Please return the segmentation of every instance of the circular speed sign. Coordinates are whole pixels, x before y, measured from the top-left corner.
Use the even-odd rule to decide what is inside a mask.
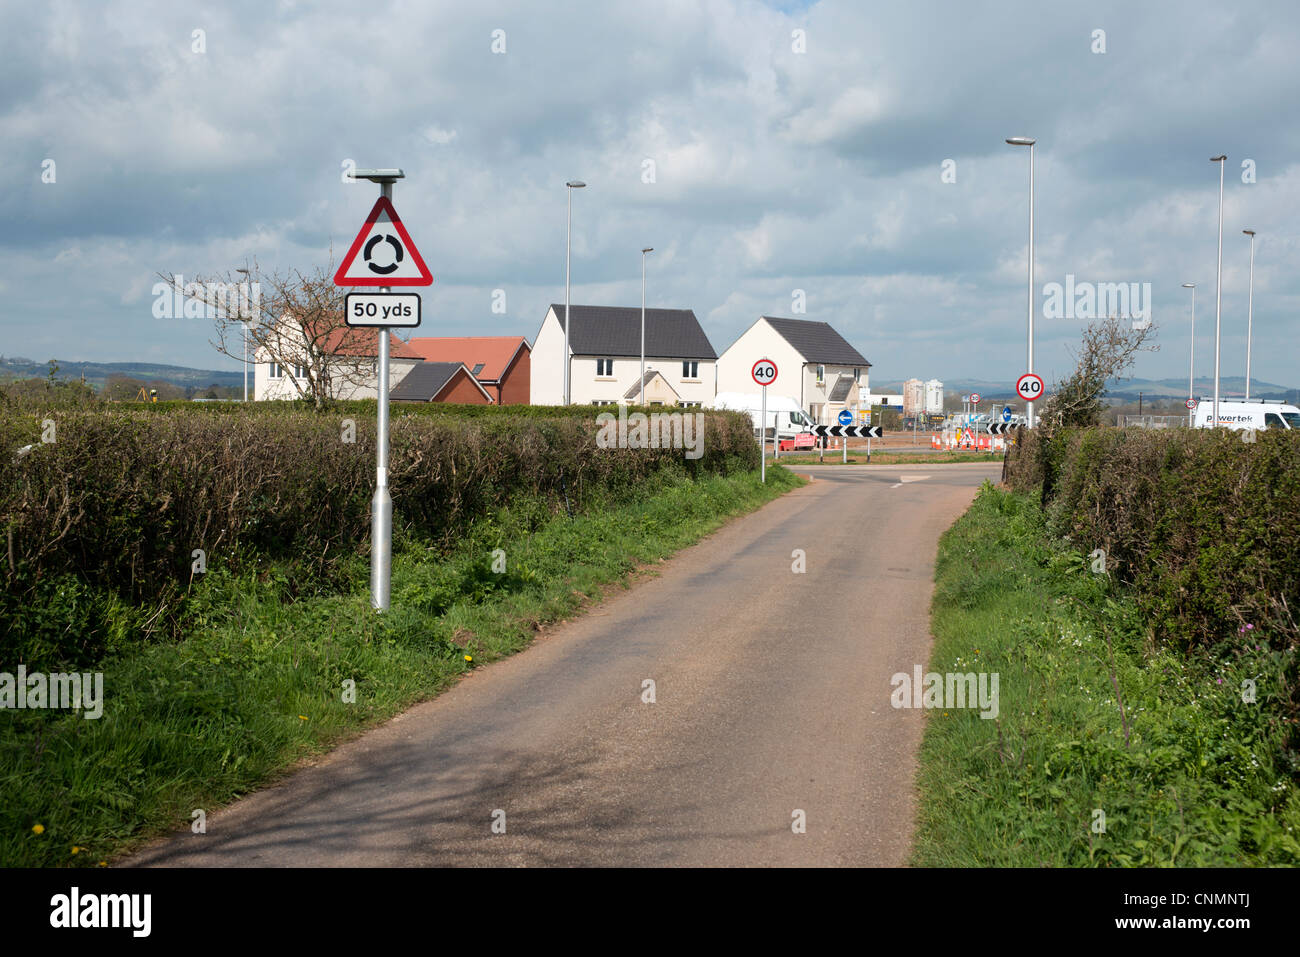
[[[979,403],[981,399],[981,395],[978,393],[972,393],[969,398],[971,403],[975,404]]]
[[[1185,407],[1189,410],[1194,410],[1197,406],[1197,401],[1192,398],[1188,398],[1185,402]]]
[[[767,386],[774,382],[777,377],[777,368],[771,360],[765,359],[760,359],[752,367],[751,374],[755,382],[761,386]]]
[[[1024,400],[1032,402],[1042,397],[1044,387],[1043,380],[1035,373],[1026,373],[1017,380],[1016,387],[1017,394]]]

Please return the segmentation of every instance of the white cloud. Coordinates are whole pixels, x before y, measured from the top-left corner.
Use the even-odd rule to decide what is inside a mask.
[[[1093,57],[1073,15],[1018,0],[997,16],[924,4],[873,8],[830,0],[788,14],[756,4],[583,5],[562,21],[543,6],[379,3],[365,10],[245,1],[203,13],[120,0],[108,5],[16,8],[0,45],[0,137],[19,174],[0,198],[0,280],[11,292],[0,305],[5,352],[99,351],[69,358],[129,359],[151,345],[158,330],[138,315],[155,272],[223,272],[256,257],[264,268],[310,268],[342,253],[376,194],[372,184],[340,184],[340,162],[405,168],[394,199],[436,278],[425,299],[442,332],[535,334],[544,305],[563,296],[565,180],[579,175],[590,185],[574,197],[574,298],[579,301],[639,302],[639,247],[655,245],[648,276],[651,301],[694,308],[720,350],[762,313],[789,314],[791,288],[808,290],[810,317],[832,321],[892,377],[962,374],[971,353],[934,346],[979,331],[987,376],[1015,374],[1023,356],[1028,157],[1002,144],[1006,134],[1038,135],[1038,281],[1075,275],[1152,281],[1157,308],[1181,309],[1179,282],[1194,278],[1212,299],[1217,178],[1206,159],[1218,150],[1259,161],[1259,183],[1242,185],[1230,164],[1225,212],[1225,368],[1244,356],[1237,327],[1245,309],[1246,223],[1257,227],[1255,370],[1265,378],[1294,379],[1300,209],[1297,108],[1290,100],[1300,65],[1285,53],[1300,41],[1300,13],[1157,5],[1104,8],[1111,54]],[[164,335],[177,363],[216,363],[204,330],[172,326]],[[1149,374],[1180,366],[1184,332],[1171,328]],[[1041,332],[1062,367],[1070,328]],[[491,288],[509,290],[509,316],[488,312]],[[58,185],[39,184],[39,161],[57,159]],[[505,28],[509,53],[492,55],[490,33]],[[808,53],[791,51],[790,30],[807,29]],[[939,182],[943,159],[957,159],[957,183]],[[190,52],[193,28],[207,30],[207,53]],[[656,183],[641,182],[643,159],[655,160]]]
[[[446,145],[455,141],[458,135],[458,131],[442,129],[436,126],[431,126],[426,128],[423,134],[426,140],[436,145]]]

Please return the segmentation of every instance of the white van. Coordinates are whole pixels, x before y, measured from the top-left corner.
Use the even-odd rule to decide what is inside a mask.
[[[766,405],[766,437],[770,439],[774,430],[778,440],[791,439],[810,432],[814,424],[793,398],[769,394]],[[721,392],[717,394],[711,404],[712,408],[747,412],[750,416],[755,434],[759,435],[760,421],[762,417],[762,397],[760,393]]]
[[[1252,429],[1257,431],[1271,428],[1300,430],[1300,408],[1275,400],[1227,401],[1219,399],[1218,426],[1236,430]],[[1194,425],[1198,428],[1211,428],[1214,404],[1212,398],[1199,400],[1194,415]]]

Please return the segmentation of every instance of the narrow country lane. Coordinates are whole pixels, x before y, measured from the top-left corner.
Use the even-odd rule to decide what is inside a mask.
[[[890,708],[890,675],[929,661],[928,615],[937,539],[1001,465],[813,467],[814,482],[737,521],[663,565],[661,574],[610,598],[579,619],[552,629],[529,650],[477,672],[434,701],[416,707],[273,786],[208,817],[206,835],[178,834],[132,857],[125,864],[197,866],[900,865],[906,862],[912,825],[915,760],[924,713]],[[791,831],[795,809],[806,814],[806,834]],[[654,680],[655,704],[642,703],[644,679]],[[806,552],[806,573],[791,571],[796,549]],[[493,833],[494,811],[504,811],[505,834]]]

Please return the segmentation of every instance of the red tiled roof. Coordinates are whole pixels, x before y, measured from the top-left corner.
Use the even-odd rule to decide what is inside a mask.
[[[528,349],[526,341],[522,336],[504,336],[500,337],[414,337],[409,344],[414,352],[427,361],[444,362],[462,362],[471,372],[480,363],[484,366],[475,377],[480,381],[495,382],[503,376],[512,358],[521,347]]]
[[[322,338],[320,345],[323,351],[331,354],[363,357],[376,356],[378,349],[378,329],[341,327],[332,330]],[[421,359],[423,355],[389,332],[390,358]]]

